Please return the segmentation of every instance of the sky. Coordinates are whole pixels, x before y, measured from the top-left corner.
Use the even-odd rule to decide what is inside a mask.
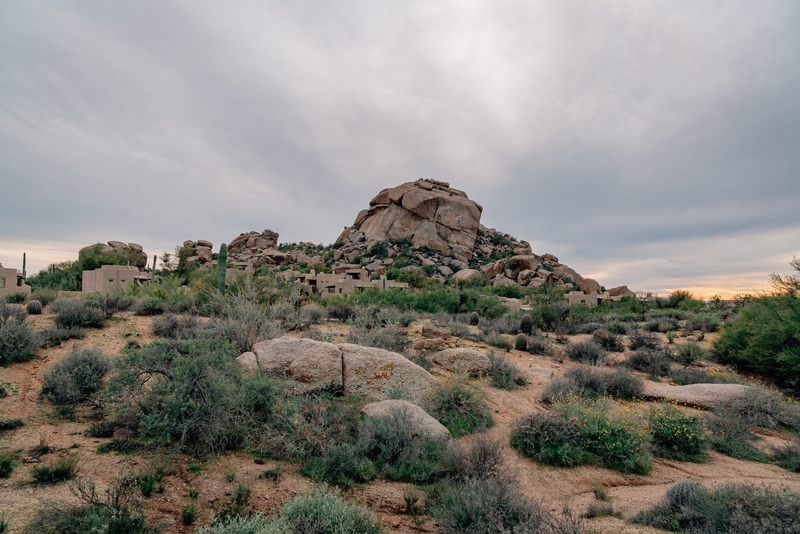
[[[725,1],[698,0],[514,1],[269,1],[139,0],[135,2],[1,0],[0,5],[0,264],[20,269],[26,251],[29,274],[55,262],[76,259],[80,247],[110,240],[141,243],[150,256],[172,250],[187,239],[229,242],[241,232],[269,229],[280,233],[280,242],[332,243],[379,190],[423,177],[447,181],[484,207],[481,223],[530,242],[536,254],[552,253],[569,266],[609,287],[625,284],[635,291],[663,294],[684,287],[698,296],[728,295],[765,288],[770,272],[786,273],[800,246],[800,3],[795,0]]]

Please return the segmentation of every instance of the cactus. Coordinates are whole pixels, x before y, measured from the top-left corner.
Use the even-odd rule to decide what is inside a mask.
[[[27,278],[26,277],[26,253],[23,253],[23,257],[22,274],[23,279]]]
[[[38,315],[42,313],[42,305],[40,301],[36,300],[30,300],[26,306],[26,310],[29,315]]]
[[[697,511],[701,508],[707,494],[705,488],[696,482],[690,479],[680,479],[673,484],[666,492],[665,498],[671,509],[676,511],[687,510]]]
[[[220,250],[218,256],[219,282],[219,289],[224,296],[226,288],[226,280],[227,258],[227,247],[225,243],[220,245]]]
[[[522,316],[520,324],[520,332],[527,335],[531,335],[533,328],[533,322],[532,318],[528,313]]]
[[[528,347],[528,336],[521,333],[516,336],[515,343],[515,349],[521,351],[526,351]]]
[[[477,312],[472,312],[469,317],[469,324],[473,326],[477,326],[480,322],[480,318]]]
[[[157,255],[154,255],[153,260],[153,265],[152,270],[154,274],[156,271],[157,259]]]

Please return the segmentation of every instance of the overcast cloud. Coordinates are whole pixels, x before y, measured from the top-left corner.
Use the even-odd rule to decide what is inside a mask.
[[[786,272],[800,242],[800,1],[635,1],[489,1],[185,2],[27,1],[0,1],[0,263],[20,268],[22,251],[28,251],[30,272],[76,256],[80,246],[111,239],[141,243],[152,256],[190,239],[209,239],[216,245],[248,230],[279,231],[282,241],[331,242],[380,189],[424,177],[447,181],[484,206],[482,223],[531,242],[535,253],[550,252],[585,276],[595,276],[605,286],[625,284],[635,290],[659,292],[685,286],[703,294],[762,288],[770,271]]]

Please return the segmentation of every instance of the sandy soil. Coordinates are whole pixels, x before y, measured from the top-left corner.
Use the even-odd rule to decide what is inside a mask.
[[[23,419],[25,426],[0,435],[0,451],[15,451],[19,462],[9,479],[0,479],[0,510],[10,513],[11,532],[18,532],[44,502],[77,503],[68,483],[40,487],[31,483],[32,464],[75,453],[80,461],[80,476],[93,478],[101,489],[122,472],[142,470],[160,459],[150,455],[97,454],[97,445],[108,440],[87,437],[86,430],[92,423],[92,408],[79,409],[74,421],[59,416],[53,406],[39,398],[42,372],[76,346],[93,346],[114,357],[131,339],[143,344],[151,341],[150,318],[121,313],[102,330],[88,330],[85,340],[72,340],[59,347],[42,350],[39,357],[29,362],[0,369],[0,380],[11,394],[0,401],[0,417]],[[628,518],[661,498],[669,484],[686,476],[707,484],[742,481],[789,487],[800,492],[800,476],[773,466],[735,460],[712,452],[706,464],[658,460],[648,476],[624,475],[598,467],[560,468],[540,466],[507,447],[505,455],[525,494],[556,512],[568,507],[575,513],[583,513],[594,497],[593,488],[605,487],[616,512],[622,516],[590,519],[589,526],[604,533],[658,532],[625,523]],[[283,501],[310,490],[314,484],[297,473],[298,466],[287,462],[263,461],[244,454],[229,454],[200,464],[199,471],[188,466],[196,460],[179,456],[170,458],[162,492],[145,499],[147,518],[168,534],[192,532],[197,524],[209,524],[214,513],[228,503],[240,483],[250,488],[252,509],[266,513],[277,510]],[[512,350],[508,355],[527,375],[531,384],[511,392],[491,388],[487,382],[476,382],[485,392],[497,423],[488,433],[507,443],[514,419],[546,408],[539,402],[549,371],[560,375],[570,364],[555,357],[533,355]],[[436,522],[426,517],[418,524],[405,512],[404,484],[376,481],[347,492],[345,496],[374,510],[389,533],[435,532]],[[180,508],[188,501],[190,488],[198,491],[199,518],[190,528],[180,524]],[[342,342],[348,330],[341,323],[329,323],[319,328],[335,342]],[[53,317],[46,313],[29,319],[37,329],[51,326]],[[265,469],[281,468],[282,472],[277,481],[257,478]],[[763,444],[781,444],[785,439],[781,433],[764,433]],[[452,338],[445,340],[445,346],[480,346],[473,342]],[[38,458],[31,449],[44,442],[51,450]],[[420,337],[419,328],[410,328],[412,341]]]

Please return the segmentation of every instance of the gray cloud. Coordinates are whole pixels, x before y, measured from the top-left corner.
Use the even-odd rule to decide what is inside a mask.
[[[170,249],[189,237],[227,241],[244,230],[272,228],[286,241],[330,242],[379,189],[422,177],[447,180],[484,205],[484,223],[533,242],[535,251],[554,253],[581,273],[597,273],[606,285],[627,283],[636,289],[660,291],[682,286],[738,289],[784,267],[798,246],[800,103],[800,4],[788,1],[745,2],[504,2],[231,2],[3,2],[0,7],[0,260],[11,265],[24,243],[86,243],[110,239],[138,240],[152,253]]]

